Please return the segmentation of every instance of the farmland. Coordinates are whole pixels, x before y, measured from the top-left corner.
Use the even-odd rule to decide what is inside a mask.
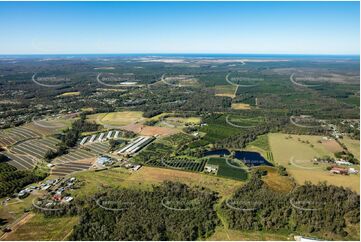
[[[348,137],[344,137],[341,141],[341,143],[344,143],[349,151],[358,159],[360,160],[360,141],[358,140],[352,139]]]
[[[0,94],[7,99],[0,103],[0,143],[2,158],[14,173],[27,178],[18,182],[19,187],[13,186],[12,176],[6,174],[2,176],[8,185],[1,185],[11,191],[3,196],[9,196],[33,185],[29,174],[44,170],[44,176],[38,179],[76,178],[79,182],[75,188],[59,194],[57,190],[35,190],[25,199],[11,198],[9,203],[0,204],[0,218],[9,221],[4,225],[15,229],[5,239],[62,240],[73,238],[73,226],[79,223],[83,204],[89,204],[89,216],[94,217],[93,203],[87,203],[100,193],[117,192],[153,191],[155,185],[160,185],[165,181],[178,182],[216,193],[214,210],[220,221],[210,225],[216,228],[215,233],[197,239],[234,240],[244,239],[257,240],[293,240],[293,232],[275,231],[243,231],[231,229],[232,225],[246,226],[248,222],[242,222],[243,216],[225,217],[221,208],[222,204],[234,195],[236,191],[258,176],[268,188],[260,195],[267,199],[274,193],[287,194],[309,181],[315,184],[325,181],[329,184],[347,187],[359,193],[359,174],[341,175],[328,172],[333,163],[322,160],[318,163],[313,159],[317,157],[335,159],[345,147],[359,159],[359,111],[357,107],[359,75],[359,60],[350,57],[334,59],[318,58],[274,57],[260,58],[230,57],[177,57],[171,58],[142,56],[101,58],[90,56],[84,59],[73,58],[48,61],[44,59],[18,59],[16,65],[0,60]],[[31,206],[31,200],[45,194],[53,201],[69,196],[73,198],[71,213],[77,216],[44,216],[33,211],[24,214]],[[58,88],[43,88],[30,81],[34,70],[43,70],[50,76],[63,72],[69,74],[71,81]],[[309,81],[298,78],[299,83],[307,84],[317,83],[318,87],[307,87],[294,84],[289,77],[294,73],[298,77],[311,72],[317,76],[327,72],[331,83],[322,83],[321,78],[316,77]],[[137,84],[107,87],[94,79],[100,72],[111,77],[123,77],[106,83],[119,84],[130,76],[135,79]],[[119,152],[125,147],[143,136],[147,136],[153,141],[135,152]],[[133,221],[116,225],[135,235],[142,234],[132,229],[143,229],[143,223],[132,217]],[[270,209],[271,219],[259,223],[266,228],[278,223],[284,217],[272,215],[276,205]],[[274,166],[252,166],[254,157],[260,157],[270,162]],[[226,75],[239,78],[238,86],[227,83]],[[250,154],[249,168],[245,158],[236,159],[235,154]],[[229,154],[209,155],[205,153],[226,150]],[[249,219],[250,223],[256,218],[269,215],[267,211]],[[96,229],[109,232],[106,222]],[[324,239],[323,234],[307,232],[311,236]],[[106,134],[119,130],[119,139]],[[20,218],[22,223],[13,227],[12,222]],[[355,170],[359,171],[359,165],[351,165]],[[359,234],[357,228],[349,234]],[[161,241],[164,237],[151,237]],[[243,85],[257,84],[250,88]],[[46,182],[37,180],[36,185]],[[46,226],[48,231],[38,229]],[[109,163],[101,163],[108,158]],[[349,236],[336,239],[353,238]]]
[[[0,144],[2,146],[9,146],[15,144],[20,141],[29,139],[36,138],[40,137],[40,134],[30,129],[25,128],[21,127],[15,127],[17,128],[13,128],[1,131]]]
[[[276,163],[284,166],[295,179],[297,183],[302,184],[307,181],[317,184],[320,182],[325,181],[329,184],[333,184],[350,188],[355,191],[360,192],[359,175],[355,175],[343,176],[331,174],[326,170],[326,165],[323,164],[315,165],[310,161],[315,157],[319,157],[327,155],[332,157],[334,154],[326,149],[324,144],[317,142],[323,138],[319,136],[295,135],[289,135],[276,133],[269,135],[270,146]]]
[[[19,143],[11,148],[11,152],[15,154],[25,155],[29,155],[34,157],[35,158],[40,160],[44,158],[45,154],[50,150],[55,150],[57,145],[60,141],[54,138],[49,138],[39,139],[35,139]]]
[[[249,104],[243,103],[232,103],[232,109],[239,110],[247,110],[251,108]]]
[[[124,126],[138,122],[143,120],[142,116],[142,112],[123,111],[125,112],[120,112],[102,113],[91,115],[88,116],[89,121],[93,121],[99,124],[113,126]]]
[[[124,187],[133,188],[134,186],[145,189],[151,189],[151,184],[159,184],[164,181],[170,180],[171,181],[177,181],[194,186],[203,186],[218,192],[222,195],[228,195],[235,191],[235,189],[243,184],[243,181],[236,180],[196,173],[172,169],[168,169],[152,167],[142,167],[138,172],[132,173],[122,168],[116,168],[102,172],[86,171],[75,173],[74,176],[85,182],[84,188],[74,191],[74,194],[83,196],[94,193],[103,187]]]
[[[229,160],[224,159],[226,158],[209,158],[209,159],[206,164],[216,165],[220,168],[218,168],[217,176],[221,176],[222,177],[235,179],[243,181],[247,179],[248,177],[247,171],[244,169],[247,169],[240,164],[240,163]]]
[[[3,239],[10,240],[57,240],[59,241],[67,239],[67,235],[72,231],[74,225],[78,223],[78,217],[58,217],[48,218],[41,214],[33,214],[30,219],[16,230],[6,235]],[[39,230],[42,226],[42,228],[46,227],[46,229]]]
[[[211,143],[227,137],[231,136],[240,132],[240,128],[233,127],[226,123],[226,116],[224,115],[216,115],[218,116],[213,116],[206,119],[205,122],[208,124],[200,129],[203,132],[207,134],[204,138],[205,141]]]
[[[145,164],[158,167],[162,167],[172,169],[184,170],[197,172],[201,172],[203,171],[206,160],[196,160],[184,158],[173,158],[169,159],[165,158],[160,161],[156,160],[152,160]]]
[[[232,85],[218,85],[214,87],[215,91],[215,95],[218,96],[222,96],[229,97],[233,98],[234,96],[235,90],[236,92],[236,87]]]

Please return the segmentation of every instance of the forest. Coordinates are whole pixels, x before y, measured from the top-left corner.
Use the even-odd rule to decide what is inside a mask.
[[[336,234],[344,238],[348,236],[347,228],[347,224],[359,224],[360,215],[359,210],[360,202],[360,198],[358,194],[342,187],[324,184],[314,185],[307,183],[304,185],[297,187],[291,192],[287,194],[273,191],[262,180],[260,175],[255,175],[246,185],[241,188],[228,200],[222,204],[222,210],[227,219],[230,228],[238,230],[257,230],[278,232],[284,230],[306,234],[317,233],[322,234]]]

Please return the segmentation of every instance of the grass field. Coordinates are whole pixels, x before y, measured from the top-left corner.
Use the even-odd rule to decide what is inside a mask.
[[[236,91],[236,86],[230,85],[217,85],[214,87],[215,91],[215,95],[218,96],[225,96],[233,98],[234,97],[235,89]]]
[[[246,127],[252,126],[256,126],[264,122],[264,118],[262,117],[249,117],[238,115],[229,115],[228,117],[228,121],[233,124],[235,125],[244,126],[248,126]]]
[[[219,166],[217,176],[218,176],[235,179],[245,181],[243,180],[247,180],[248,176],[248,175],[247,171],[241,168],[241,165],[239,169],[231,166],[226,163],[226,159],[222,158],[209,158],[207,164],[217,165]],[[231,161],[229,161],[232,165],[237,166],[237,164],[233,163],[231,163]]]
[[[90,115],[88,117],[88,121],[93,121],[99,124],[107,125],[122,126],[128,125],[133,123],[138,122],[144,119],[142,116],[142,112],[130,111],[126,111],[122,112],[101,113]]]
[[[324,144],[317,142],[323,138],[321,136],[299,135],[291,135],[292,138],[286,134],[274,133],[269,135],[269,140],[271,149],[275,162],[286,167],[288,171],[295,179],[297,183],[302,184],[306,181],[309,181],[316,184],[320,182],[325,181],[329,184],[348,187],[357,192],[360,191],[359,175],[352,175],[346,176],[330,174],[326,169],[327,165],[323,164],[315,165],[310,161],[315,157],[320,157],[326,155],[333,156],[333,153],[327,150]]]
[[[285,235],[261,231],[241,231],[226,229],[224,227],[218,226],[214,234],[207,239],[207,240],[214,241],[270,241],[268,240],[275,241],[281,241],[294,240],[293,237]]]
[[[59,97],[76,96],[80,95],[80,92],[66,92],[59,95]]]
[[[55,240],[59,241],[66,240],[70,234],[72,230],[74,225],[78,223],[78,218],[65,216],[65,217],[45,217],[41,214],[34,214],[28,221],[14,231],[6,235],[5,240],[17,240],[21,241],[28,240],[36,241],[43,240],[41,241],[51,240]]]
[[[231,108],[237,110],[247,110],[251,108],[249,104],[243,103],[232,103]]]
[[[348,137],[345,137],[339,141],[345,145],[346,145],[347,149],[359,160],[360,160],[360,142],[359,140],[355,140]]]
[[[78,196],[88,196],[107,187],[119,187],[143,189],[151,189],[153,184],[159,184],[164,181],[177,181],[193,186],[203,186],[220,193],[220,195],[225,196],[232,194],[236,189],[243,185],[243,182],[235,180],[227,179],[199,173],[151,167],[143,167],[139,170],[132,173],[122,168],[112,168],[114,169],[99,172],[89,171],[85,171],[77,173],[74,176],[83,181],[84,181],[84,185],[81,189],[73,191],[73,195]]]
[[[290,177],[286,176],[282,176],[278,174],[278,170],[272,167],[266,166],[261,166],[253,169],[260,170],[265,170],[267,171],[267,175],[262,177],[262,180],[272,189],[278,192],[290,192],[294,186],[294,183]]]

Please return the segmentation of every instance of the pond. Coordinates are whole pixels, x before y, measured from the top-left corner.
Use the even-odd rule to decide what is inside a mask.
[[[234,157],[235,158],[241,160],[245,165],[250,166],[261,166],[259,165],[273,166],[273,164],[266,160],[261,154],[257,152],[245,151],[236,151]]]
[[[264,165],[269,166],[273,166],[273,164],[266,160],[261,154],[257,152],[247,151],[235,151],[234,158],[241,160],[244,164],[250,167],[251,166],[259,166]],[[231,153],[229,150],[225,149],[220,149],[216,150],[206,151],[203,156],[211,156],[215,155],[220,156],[230,155]]]
[[[214,150],[206,151],[204,154],[204,156],[211,156],[215,155],[219,156],[230,155],[230,151],[226,149],[217,149],[219,150]]]

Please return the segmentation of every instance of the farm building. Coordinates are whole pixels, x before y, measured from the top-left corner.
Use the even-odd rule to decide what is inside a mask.
[[[334,162],[338,165],[344,165],[349,166],[353,165],[353,164],[347,161],[340,159],[342,160],[338,160]]]
[[[100,134],[96,140],[96,138],[98,134],[95,134],[91,136],[87,136],[83,138],[80,142],[80,145],[85,145],[86,143],[90,143],[98,141],[101,142],[107,140],[112,139],[113,133],[114,135],[113,139],[118,139],[118,138],[120,131],[112,131],[112,130],[107,133],[105,132]]]
[[[110,139],[112,135],[113,131],[109,131],[106,137],[106,139]]]
[[[119,135],[120,131],[115,131],[114,139],[117,139]]]
[[[348,173],[348,169],[339,167],[333,167],[330,171],[330,173],[335,174],[340,174],[347,175]]]
[[[82,145],[86,142],[88,137],[85,137],[81,140],[80,145]]]
[[[111,158],[107,156],[100,156],[96,161],[97,164],[103,166],[105,166],[111,164],[112,162]]]
[[[348,170],[348,174],[358,174],[358,170],[357,170],[353,168],[349,168]]]
[[[134,154],[143,148],[148,144],[152,142],[155,138],[152,136],[140,136],[124,147],[117,152],[117,154],[128,155]]]
[[[219,166],[217,165],[210,164],[206,164],[204,168],[204,170],[205,172],[217,174]]]
[[[96,137],[96,135],[94,135],[90,138],[89,142],[94,142],[94,141]]]
[[[103,141],[103,139],[105,135],[105,133],[101,133],[98,139],[98,141],[101,141],[99,142]]]

